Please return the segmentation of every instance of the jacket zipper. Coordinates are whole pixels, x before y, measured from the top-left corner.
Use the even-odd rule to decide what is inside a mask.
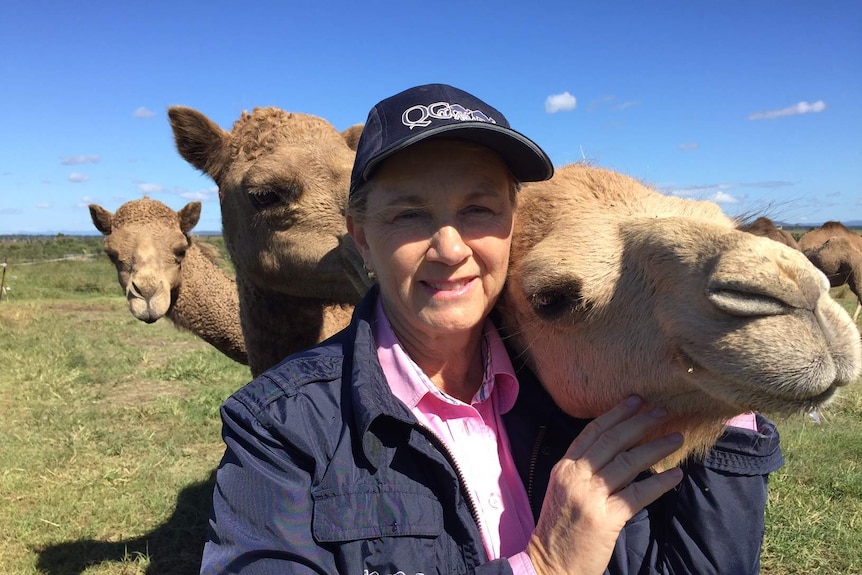
[[[539,427],[539,430],[531,455],[528,476],[527,490],[528,500],[534,517],[538,515],[533,497],[533,492],[536,468],[541,446],[547,431],[547,426],[543,425]]]
[[[482,537],[483,531],[483,526],[478,511],[478,507],[473,497],[472,492],[468,489],[467,484],[460,466],[454,456],[440,437],[433,431],[420,423],[416,425],[428,439],[434,443],[438,450],[445,456],[452,466],[456,473],[461,490],[465,495],[469,510],[474,521],[480,533],[480,538],[485,539]]]

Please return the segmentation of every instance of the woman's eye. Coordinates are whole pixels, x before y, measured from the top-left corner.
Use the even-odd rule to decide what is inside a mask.
[[[490,208],[486,206],[475,205],[470,207],[466,208],[465,213],[469,215],[483,216],[488,215],[493,215],[494,211]]]
[[[395,215],[394,221],[408,221],[417,219],[422,216],[422,212],[419,210],[405,210]]]

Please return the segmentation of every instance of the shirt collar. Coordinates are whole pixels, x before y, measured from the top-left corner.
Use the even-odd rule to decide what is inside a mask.
[[[388,384],[394,395],[412,410],[429,393],[448,403],[462,403],[439,390],[406,352],[400,343],[386,315],[382,305],[382,298],[378,297],[374,310],[374,336],[377,347],[377,354]],[[497,392],[497,400],[500,413],[505,413],[512,408],[518,393],[518,382],[510,359],[496,328],[490,319],[486,319],[484,326],[484,339],[483,346],[485,374],[485,380],[474,398],[473,403],[483,402]]]

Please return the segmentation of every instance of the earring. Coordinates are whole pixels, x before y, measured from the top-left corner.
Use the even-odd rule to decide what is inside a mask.
[[[368,267],[367,263],[363,262],[363,268],[365,271],[367,276],[371,281],[376,280],[376,273]]]

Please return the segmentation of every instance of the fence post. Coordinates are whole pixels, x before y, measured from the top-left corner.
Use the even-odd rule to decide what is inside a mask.
[[[7,266],[7,258],[4,256],[4,260],[0,267],[2,267],[2,279],[0,279],[0,300],[1,302],[6,292],[5,283],[6,274]]]

